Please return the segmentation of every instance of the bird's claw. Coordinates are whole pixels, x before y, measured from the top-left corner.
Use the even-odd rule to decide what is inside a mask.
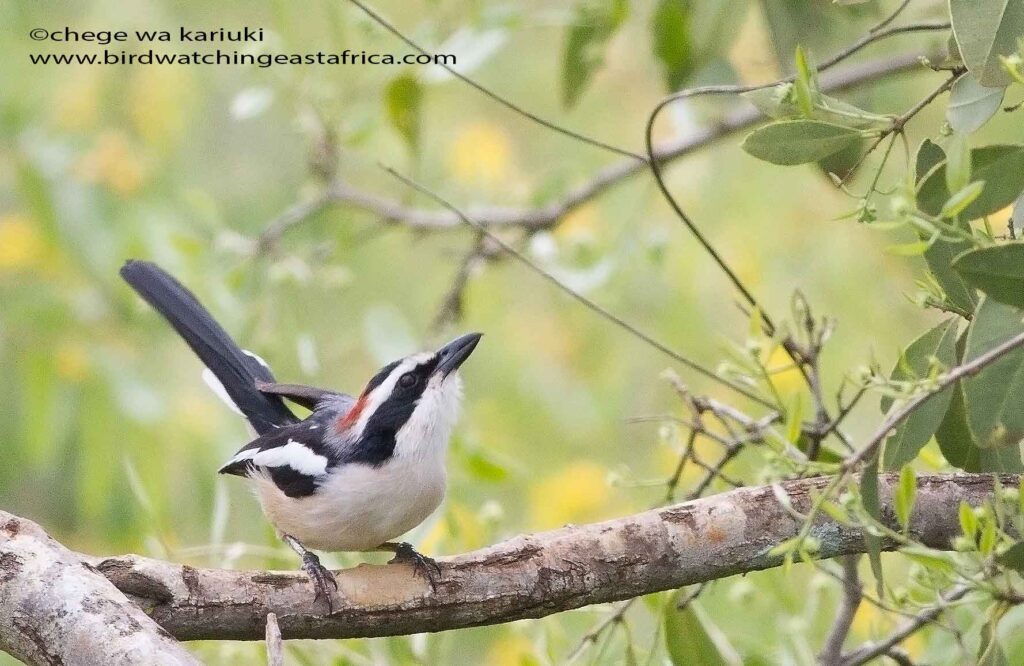
[[[314,603],[322,598],[325,599],[328,607],[328,614],[333,614],[333,603],[331,593],[328,587],[328,583],[332,584],[336,592],[338,589],[338,583],[333,573],[321,564],[318,556],[312,552],[306,551],[302,557],[303,562],[302,568],[309,577],[315,589]]]
[[[389,564],[398,562],[411,563],[413,567],[414,573],[426,579],[431,586],[431,590],[436,592],[437,583],[441,576],[441,568],[437,561],[416,551],[410,543],[402,542],[397,545],[394,558],[390,559]]]

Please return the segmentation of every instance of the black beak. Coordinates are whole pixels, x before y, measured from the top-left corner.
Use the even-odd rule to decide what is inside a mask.
[[[445,377],[459,368],[462,364],[473,352],[483,334],[479,333],[470,333],[457,338],[437,350],[438,363],[434,371]]]

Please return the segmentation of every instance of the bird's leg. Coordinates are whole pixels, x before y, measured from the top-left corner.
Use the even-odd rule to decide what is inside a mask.
[[[329,614],[333,613],[333,604],[331,594],[328,588],[328,582],[338,591],[338,584],[332,572],[322,565],[317,555],[303,546],[299,541],[290,535],[284,534],[282,538],[302,559],[302,568],[309,577],[315,588],[314,603],[322,597],[326,600]]]
[[[388,563],[403,562],[412,563],[415,573],[426,579],[430,584],[432,591],[436,591],[436,584],[441,575],[440,565],[432,558],[424,555],[415,550],[412,545],[406,542],[386,542],[378,546],[378,550],[394,552],[395,556]]]

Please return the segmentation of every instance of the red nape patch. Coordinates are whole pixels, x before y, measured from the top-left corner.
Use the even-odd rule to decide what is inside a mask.
[[[359,418],[367,402],[367,395],[362,395],[346,414],[337,421],[337,430],[345,430],[353,426]]]

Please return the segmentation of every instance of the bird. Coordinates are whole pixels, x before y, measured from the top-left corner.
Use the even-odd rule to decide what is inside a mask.
[[[446,449],[460,410],[463,386],[458,370],[478,346],[482,333],[464,334],[432,352],[415,353],[387,364],[372,377],[357,396],[307,385],[279,383],[263,358],[238,346],[189,289],[153,262],[129,259],[120,270],[121,277],[147,302],[163,316],[205,365],[202,376],[213,391],[248,421],[256,435],[220,467],[219,473],[245,477],[252,484],[264,514],[284,542],[302,559],[302,567],[314,587],[314,601],[326,599],[329,614],[334,611],[329,586],[339,589],[335,575],[321,563],[314,550],[337,552],[391,551],[395,561],[408,563],[435,588],[442,572],[437,562],[398,538],[424,521],[442,502],[446,488]],[[301,419],[286,405],[285,399],[311,411]]]

